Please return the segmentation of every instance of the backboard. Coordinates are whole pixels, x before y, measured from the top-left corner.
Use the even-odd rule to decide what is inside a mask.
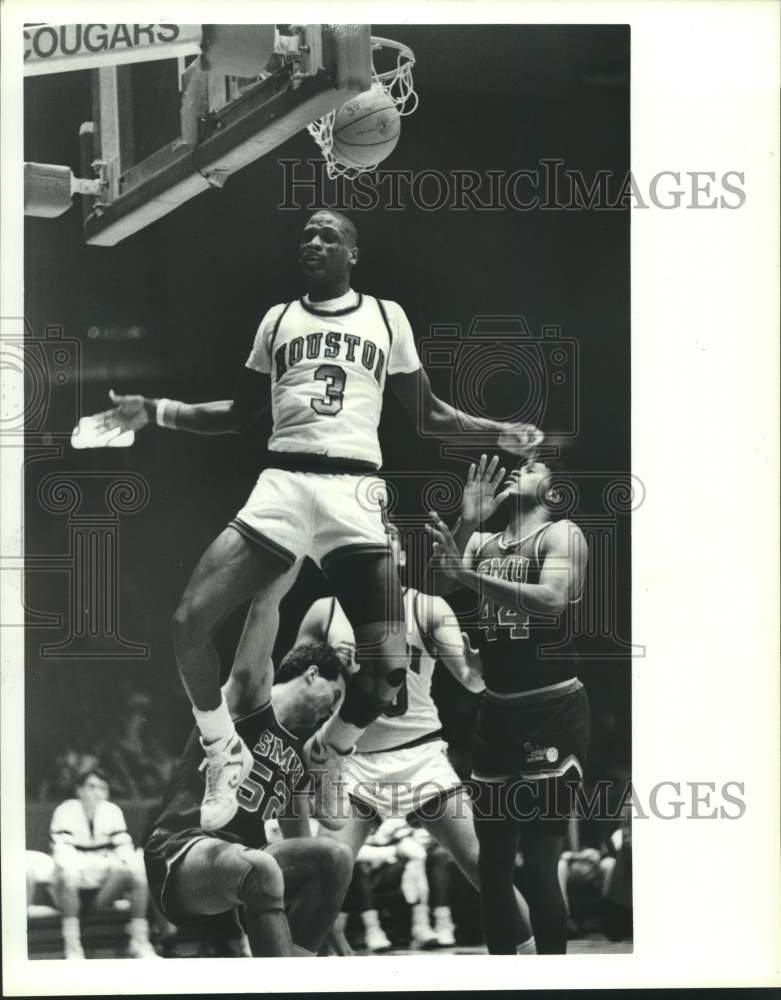
[[[92,245],[113,245],[167,214],[184,202],[211,187],[221,187],[232,173],[265,155],[316,120],[372,85],[370,25],[277,25],[275,50],[266,72],[251,80],[222,76],[203,70],[194,55],[93,69],[93,120],[81,128],[81,177],[99,176],[106,182],[105,196],[83,199],[85,240]]]

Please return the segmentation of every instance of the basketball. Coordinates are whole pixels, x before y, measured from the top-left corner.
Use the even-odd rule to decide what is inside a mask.
[[[336,113],[333,126],[333,157],[345,166],[366,167],[380,163],[390,154],[398,143],[400,132],[400,116],[392,98],[381,85],[376,84],[368,90],[342,105]]]

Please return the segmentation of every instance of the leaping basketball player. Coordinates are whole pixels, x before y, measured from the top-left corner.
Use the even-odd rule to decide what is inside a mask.
[[[469,416],[435,397],[419,361],[410,325],[400,305],[352,290],[349,276],[358,259],[357,232],[350,220],[338,213],[318,210],[305,224],[298,256],[307,293],[301,299],[272,307],[263,319],[233,399],[195,404],[111,393],[113,408],[98,417],[102,429],[138,430],[149,424],[206,434],[242,432],[271,404],[273,427],[268,446],[274,460],[261,474],[246,504],[206,551],[190,580],[172,621],[175,657],[201,735],[207,766],[200,825],[208,832],[229,823],[237,810],[236,790],[251,767],[251,754],[236,732],[220,687],[218,655],[212,639],[220,622],[243,601],[258,594],[276,621],[279,602],[294,582],[303,558],[308,555],[323,569],[355,632],[360,669],[350,684],[342,707],[305,746],[306,759],[315,781],[320,818],[341,826],[339,777],[344,756],[350,753],[364,730],[395,699],[407,672],[401,587],[386,540],[382,514],[385,486],[375,474],[382,463],[377,431],[386,381],[419,427],[424,424],[442,437],[476,431],[494,437],[498,448],[523,456],[538,446],[543,435],[532,426]]]
[[[446,582],[439,592],[460,584],[479,594],[480,649],[486,687],[479,709],[474,736],[475,824],[480,847],[481,910],[487,946],[491,954],[512,954],[517,947],[517,918],[512,879],[519,842],[524,862],[524,890],[538,953],[565,953],[567,940],[566,909],[557,874],[567,821],[574,804],[574,792],[582,776],[590,735],[590,715],[586,692],[576,675],[577,660],[569,638],[567,611],[581,597],[588,551],[581,529],[568,519],[552,520],[551,510],[557,502],[555,475],[546,463],[530,460],[512,472],[502,485],[497,479],[498,458],[488,463],[484,454],[478,466],[471,466],[463,493],[461,518],[453,532],[432,512],[435,581]],[[505,529],[493,534],[478,531],[479,524],[501,507],[506,513]]]

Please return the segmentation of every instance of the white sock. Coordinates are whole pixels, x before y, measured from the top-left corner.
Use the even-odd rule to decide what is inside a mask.
[[[361,914],[365,929],[379,928],[380,926],[378,912],[377,910],[368,910]]]
[[[63,939],[66,945],[81,945],[80,926],[80,918],[76,916],[62,917],[62,933]]]
[[[535,938],[532,935],[528,940],[521,943],[517,946],[517,955],[537,955]]]
[[[230,938],[228,942],[229,947],[234,957],[251,957],[251,951],[248,939],[245,934],[241,933],[240,935]]]
[[[131,941],[139,941],[145,943],[149,941],[149,926],[146,918],[136,917],[130,919],[128,924],[129,934]]]
[[[321,730],[323,740],[339,752],[346,753],[352,749],[365,730],[365,727],[360,727],[344,721],[338,713],[331,716],[323,726]]]
[[[443,925],[449,927],[453,925],[452,913],[449,906],[438,906],[433,909],[434,922],[436,927]]]
[[[202,737],[205,744],[211,744],[220,741],[229,741],[235,733],[234,725],[230,715],[225,697],[221,694],[220,706],[213,710],[201,711],[193,706],[193,714]]]
[[[412,911],[412,925],[424,928],[429,928],[429,908],[427,903],[418,903],[413,906]]]

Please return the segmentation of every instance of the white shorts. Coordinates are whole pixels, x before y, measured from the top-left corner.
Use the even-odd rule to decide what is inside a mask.
[[[463,784],[448,760],[446,743],[440,738],[417,746],[406,749],[354,754],[345,761],[342,775],[347,793],[361,812],[361,806],[367,806],[382,818],[403,818],[416,813],[428,818],[438,816],[437,803],[453,794]]]
[[[245,505],[230,523],[247,538],[274,552],[291,564],[307,555],[320,565],[323,558],[337,550],[349,548],[355,551],[388,551],[388,541],[383,518],[383,506],[388,500],[383,480],[374,475],[321,473],[280,470],[272,468],[263,471]]]

